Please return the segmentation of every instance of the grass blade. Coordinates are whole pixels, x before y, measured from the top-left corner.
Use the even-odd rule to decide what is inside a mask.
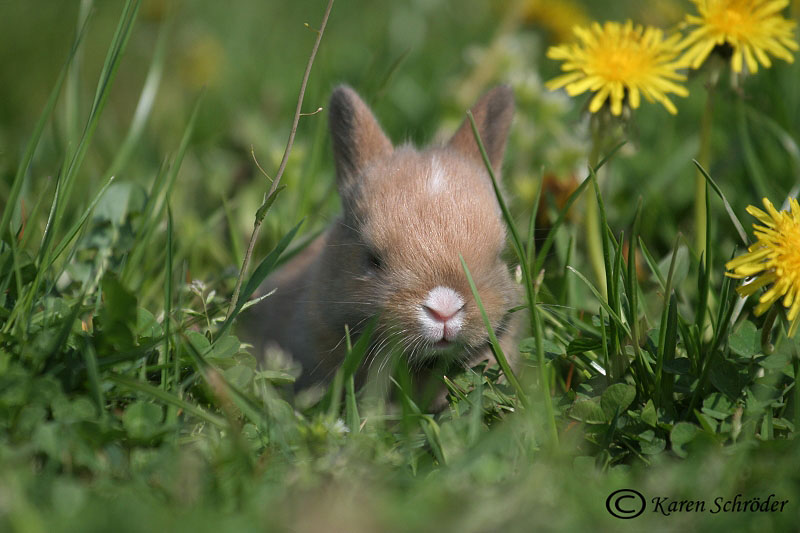
[[[346,408],[351,409],[355,407],[354,375],[360,366],[369,348],[373,334],[378,322],[378,317],[376,316],[368,321],[355,344],[351,344],[351,332],[349,326],[345,325],[345,336],[347,351],[344,360],[336,373],[328,392],[328,412],[329,418],[334,419],[339,416],[339,409],[343,386],[350,387],[352,383],[352,392],[345,391],[349,394],[353,394],[353,398],[348,398],[348,403],[352,402],[352,406]],[[357,409],[349,415],[354,418],[347,420],[354,422],[358,427]],[[350,430],[354,430],[352,425]]]
[[[137,234],[136,244],[124,268],[122,278],[126,283],[130,283],[130,277],[139,269],[143,256],[147,251],[151,236],[158,224],[162,219],[179,171],[193,133],[201,101],[204,93],[202,91],[196,100],[191,114],[183,133],[175,159],[171,165],[162,165],[153,186],[153,191],[146,205],[141,229]],[[161,193],[164,189],[163,198]]]
[[[90,390],[98,409],[98,412],[102,420],[106,419],[108,414],[105,407],[105,400],[97,362],[96,352],[93,344],[89,336],[85,335],[83,339],[83,354],[86,367]]]
[[[221,402],[232,401],[247,419],[257,426],[264,427],[265,415],[260,407],[235,386],[229,382],[223,373],[205,359],[205,354],[201,354],[188,338],[181,332],[182,337],[196,368],[205,382]],[[207,353],[214,349],[212,344]],[[224,409],[224,404],[220,407]]]
[[[534,200],[529,221],[526,248],[526,260],[529,265],[533,264],[535,256],[535,238],[536,222],[544,181],[543,172],[541,177]],[[538,276],[538,273],[533,274]]]
[[[722,200],[725,208],[729,216],[745,246],[749,246],[749,240],[743,226],[734,211],[721,189],[697,160],[692,161],[704,177],[709,185]]]
[[[609,306],[613,309],[616,315],[622,320],[625,318],[622,311],[620,281],[622,274],[622,263],[623,255],[621,246],[609,244],[609,248],[614,248],[613,272],[609,277],[611,281],[610,285],[612,289],[608,299]],[[613,353],[615,357],[622,358],[628,363],[628,357],[623,348],[626,335],[630,336],[629,330],[612,322],[610,329],[613,345]],[[620,240],[624,239],[624,234],[620,234]],[[624,330],[625,335],[621,334]],[[608,235],[610,231],[605,232]]]
[[[525,284],[526,294],[529,306],[532,308],[534,304],[534,293],[532,283],[533,283],[525,250],[512,216],[506,204],[484,145],[480,136],[478,129],[471,111],[467,111],[467,116],[470,122],[473,134],[484,162],[485,167],[488,171],[496,198],[501,209],[502,214],[511,235],[514,249],[521,267],[523,280]],[[534,330],[533,319],[531,316],[531,329]]]
[[[667,326],[669,318],[669,309],[672,304],[674,297],[672,285],[677,261],[677,254],[681,239],[681,235],[677,235],[674,246],[666,281],[664,287],[664,298],[659,335],[659,344],[657,360],[657,364],[665,358],[665,353],[668,348],[667,341],[667,335],[668,331]]]
[[[114,82],[117,71],[132,31],[141,0],[127,0],[123,8],[118,25],[109,48],[97,87],[94,101],[85,127],[80,140],[65,169],[63,177],[63,194],[56,205],[55,231],[59,227],[72,192],[76,177],[85,157]]]
[[[558,432],[553,409],[546,363],[546,358],[543,343],[544,336],[539,308],[534,300],[531,312],[533,316],[534,328],[534,333],[540,377],[540,384],[543,402],[545,409],[545,415],[547,422],[550,441],[550,448],[552,452],[558,449],[559,441]]]
[[[627,279],[626,294],[630,311],[630,316],[628,322],[630,325],[632,342],[636,356],[648,376],[652,378],[653,374],[648,361],[645,358],[640,347],[639,326],[639,303],[638,298],[641,291],[639,286],[637,274],[636,249],[634,243],[639,239],[639,226],[641,217],[642,205],[641,196],[638,201],[628,248]]]
[[[65,80],[63,112],[65,146],[76,146],[80,133],[79,117],[80,113],[80,75],[84,50],[79,47]],[[77,28],[82,27],[93,10],[94,6],[94,0],[80,0],[77,21]]]
[[[540,363],[541,385],[550,430],[553,449],[558,445],[558,438],[549,390],[549,383],[546,377],[546,371],[541,322],[536,305],[536,293],[533,286],[533,275],[538,275],[539,268],[530,271],[530,264],[533,252],[533,234],[535,227],[535,218],[542,189],[543,179],[541,179],[533,214],[528,226],[527,248],[524,247],[517,230],[512,216],[503,197],[487,153],[471,111],[466,111],[472,131],[486,168],[490,176],[497,201],[500,206],[505,221],[510,231],[522,273],[530,314],[530,321],[531,332],[536,339],[537,351]],[[467,276],[474,297],[482,314],[491,342],[492,350],[508,380],[515,389],[524,407],[529,408],[528,399],[509,365],[492,329],[465,261],[460,254],[462,266]]]
[[[459,255],[460,260],[471,289],[472,293],[482,317],[489,336],[489,340],[492,351],[498,363],[506,376],[507,379],[516,392],[520,401],[525,408],[529,408],[530,404],[526,394],[510,366],[506,357],[503,352],[479,295],[475,284],[468,267],[462,255]]]
[[[666,319],[662,319],[661,330],[660,334],[661,340],[659,347],[655,373],[655,389],[657,406],[662,407],[666,406],[666,402],[671,402],[672,395],[673,379],[670,374],[665,380],[663,371],[664,365],[670,363],[674,358],[678,342],[677,327],[677,300],[674,294],[669,297],[669,302],[666,306],[664,315]]]
[[[618,364],[620,363],[619,358],[615,358],[612,365],[609,349],[609,345],[607,335],[607,331],[603,308],[601,307],[598,314],[599,315],[601,335],[603,362],[607,377],[609,382],[615,380],[620,380],[625,368]]]
[[[88,16],[75,38],[68,56],[35,127],[16,172],[0,221],[0,240],[8,229],[10,231],[9,225],[20,194],[22,185],[44,129],[51,116],[67,74],[88,26]]]
[[[269,274],[276,268],[279,258],[292,240],[304,221],[302,220],[284,236],[267,256],[262,261],[251,276],[244,288],[240,294],[235,306],[225,321],[217,334],[218,338],[222,336],[228,329],[247,301]]]
[[[406,392],[405,388],[392,377],[391,382],[396,386],[400,393],[403,404],[412,414],[416,419],[420,421],[419,426],[425,435],[433,453],[440,465],[445,466],[447,463],[443,447],[441,442],[439,425],[435,421],[432,416],[423,413]],[[404,419],[410,418],[404,416]]]
[[[535,272],[539,272],[543,266],[546,257],[554,241],[556,232],[563,223],[572,205],[580,196],[583,190],[590,183],[591,172],[576,189],[570,195],[561,210],[555,222],[550,229],[545,241],[537,255],[536,261],[532,270]],[[609,151],[609,152],[598,164],[592,171],[595,172],[608,162],[626,142],[622,141]]]
[[[96,205],[110,185],[112,184],[115,178],[112,175],[91,202],[80,218],[73,225],[50,256],[49,263],[47,269],[51,266],[81,229],[93,211]]]
[[[629,335],[630,333],[621,318],[609,305],[602,296],[601,294],[587,278],[573,267],[569,266],[567,268],[582,280],[596,297],[601,305],[618,326],[624,330]]]
[[[106,58],[106,62],[99,81],[94,103],[79,143],[71,157],[65,158],[56,188],[56,190],[39,252],[39,268],[30,289],[23,309],[30,323],[33,302],[47,269],[43,267],[51,264],[50,258],[52,253],[53,239],[59,228],[76,177],[92,139],[100,116],[107,100],[118,67],[132,28],[140,2],[139,0],[128,0],[123,9],[119,22]]]
[[[108,170],[105,175],[115,175],[124,167],[142,135],[144,128],[151,113],[165,65],[167,37],[171,30],[173,17],[169,16],[167,20],[160,29],[153,56],[129,129]]]
[[[360,430],[360,417],[357,405],[355,390],[354,376],[350,376],[346,381],[345,386],[345,396],[346,400],[345,405],[345,413],[346,423],[350,430],[351,434],[357,434]]]
[[[666,292],[666,286],[665,281],[658,267],[658,263],[652,255],[642,239],[639,236],[638,241],[639,245],[645,259],[651,271],[655,276],[658,283],[662,291]]]
[[[714,359],[720,351],[720,347],[728,339],[728,331],[731,325],[731,317],[735,306],[730,304],[731,290],[731,279],[725,275],[722,287],[717,331],[715,333],[713,341],[705,356],[700,363],[700,375],[695,389],[692,395],[690,403],[684,418],[688,418],[691,414],[698,403],[702,395],[709,378],[710,369]]]
[[[165,368],[162,374],[162,384],[163,388],[167,389],[167,370],[166,365],[170,364],[169,352],[171,336],[171,323],[173,292],[173,219],[171,209],[168,203],[167,208],[167,242],[165,272],[165,286],[164,290],[165,294],[164,313],[164,340],[163,353]],[[180,362],[176,353],[173,353],[173,384],[177,387],[180,382]]]
[[[150,384],[118,374],[108,373],[105,377],[107,380],[129,389],[152,397],[166,404],[174,406],[221,429],[226,429],[228,426],[227,422],[221,417],[210,413],[190,402],[186,401],[171,393],[163,390]]]

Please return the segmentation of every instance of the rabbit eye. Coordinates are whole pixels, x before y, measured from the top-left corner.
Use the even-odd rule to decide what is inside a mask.
[[[379,254],[375,252],[370,250],[367,254],[367,263],[370,268],[374,270],[383,270],[384,266],[384,262],[382,258]]]

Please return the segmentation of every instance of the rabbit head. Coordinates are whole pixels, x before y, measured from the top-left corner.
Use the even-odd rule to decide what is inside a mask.
[[[328,304],[318,318],[341,333],[344,323],[354,328],[376,313],[381,315],[373,352],[397,340],[412,364],[443,357],[465,359],[487,345],[488,335],[459,258],[460,253],[469,268],[493,328],[501,333],[506,327],[517,290],[502,256],[506,246],[506,231],[494,189],[469,123],[466,119],[448,143],[419,150],[406,143],[394,148],[368,107],[350,87],[338,87],[332,95],[329,112],[338,188],[345,212],[327,241],[320,298]],[[498,179],[513,109],[513,96],[509,88],[500,86],[485,94],[471,110],[492,167]]]

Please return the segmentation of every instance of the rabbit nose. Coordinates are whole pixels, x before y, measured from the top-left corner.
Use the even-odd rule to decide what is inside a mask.
[[[448,287],[441,286],[437,286],[429,292],[424,302],[423,307],[429,317],[434,320],[442,322],[447,322],[457,315],[465,307],[465,302],[458,292]]]
[[[448,309],[447,311],[426,305],[423,305],[423,307],[428,316],[434,320],[445,323],[452,319],[455,316],[463,309],[463,305],[457,309],[451,312]]]
[[[454,290],[448,287],[437,286],[428,293],[424,302],[421,306],[422,310],[420,320],[426,335],[431,341],[450,341],[454,339],[462,327],[465,303],[462,297]]]

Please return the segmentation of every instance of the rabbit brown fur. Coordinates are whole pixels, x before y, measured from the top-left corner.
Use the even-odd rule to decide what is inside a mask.
[[[341,86],[334,90],[329,107],[330,127],[343,215],[321,236],[263,283],[262,290],[276,292],[256,308],[255,317],[258,350],[272,341],[291,354],[304,367],[297,386],[302,387],[329,379],[344,358],[344,325],[356,331],[373,315],[381,314],[366,362],[383,361],[393,341],[402,348],[411,369],[421,369],[441,360],[463,366],[491,356],[486,329],[458,257],[462,254],[471,272],[489,318],[508,352],[515,347],[509,331],[515,321],[509,311],[517,302],[517,288],[501,255],[506,247],[506,230],[496,197],[470,125],[466,120],[448,143],[419,150],[408,144],[394,148],[367,106],[350,87]],[[513,111],[513,96],[509,88],[500,86],[485,94],[472,111],[487,153],[498,179]]]

